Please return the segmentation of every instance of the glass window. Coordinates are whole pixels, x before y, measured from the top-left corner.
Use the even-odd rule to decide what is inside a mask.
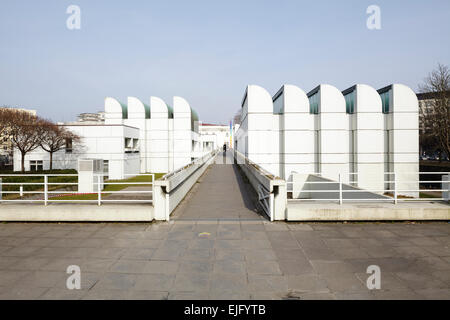
[[[30,171],[42,171],[43,169],[43,161],[41,160],[31,160],[30,163]]]
[[[65,145],[66,143],[65,149],[66,153],[72,153],[72,140],[73,139],[69,138],[67,140],[66,138]]]
[[[346,112],[350,114],[353,114],[354,112],[354,104],[355,104],[354,100],[355,96],[355,92],[353,91],[345,95],[346,108]]]
[[[320,94],[316,93],[315,94],[309,97],[310,107],[310,113],[313,114],[318,114],[319,112],[319,95]]]
[[[382,102],[382,112],[384,113],[388,113],[391,111],[390,108],[390,94],[391,90],[384,92],[380,94],[380,95]]]

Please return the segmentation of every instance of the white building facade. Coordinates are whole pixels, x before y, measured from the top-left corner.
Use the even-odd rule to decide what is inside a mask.
[[[241,123],[235,134],[236,149],[269,172],[291,182],[293,173],[306,174],[319,174],[323,177],[379,193],[390,192],[395,187],[398,194],[417,197],[419,163],[418,114],[418,103],[415,93],[409,88],[400,84],[394,84],[377,91],[368,85],[358,84],[341,92],[336,87],[326,84],[322,84],[307,93],[294,85],[285,85],[272,97],[264,88],[254,85],[247,86],[241,106]]]
[[[63,124],[59,124],[81,137],[81,141],[53,154],[53,169],[76,169],[78,159],[84,158],[104,160],[105,174],[111,179],[121,179],[141,173],[166,173],[187,165],[195,158],[203,155],[208,150],[203,150],[198,127],[198,116],[185,99],[178,97],[173,97],[173,108],[157,97],[151,97],[148,105],[136,98],[129,97],[126,104],[120,103],[117,99],[106,97],[105,102],[104,123],[86,121]],[[39,147],[25,156],[25,171],[49,170],[50,165],[50,155]],[[14,158],[14,170],[21,171],[21,156],[16,150]]]

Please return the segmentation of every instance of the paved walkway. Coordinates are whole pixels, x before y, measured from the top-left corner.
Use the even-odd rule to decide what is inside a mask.
[[[182,204],[178,207],[170,223],[163,222],[147,224],[97,223],[88,224],[14,223],[0,224],[0,299],[24,298],[29,299],[347,299],[450,299],[450,224],[446,223],[301,223],[269,222],[255,211],[252,193],[235,166],[216,164],[209,169]],[[68,265],[78,265],[81,269],[81,290],[67,290],[66,285]],[[368,265],[378,265],[381,270],[381,290],[369,290],[366,285]]]

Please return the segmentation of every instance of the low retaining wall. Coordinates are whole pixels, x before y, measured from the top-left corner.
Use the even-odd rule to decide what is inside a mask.
[[[371,204],[345,204],[341,205],[335,204],[327,204],[293,203],[289,202],[287,209],[287,220],[290,221],[385,221],[444,220],[450,220],[450,206],[444,203],[406,203],[398,204],[384,203],[369,205]]]
[[[93,204],[51,204],[44,206],[41,204],[0,204],[0,221],[18,221],[41,222],[151,222],[154,218],[154,209],[152,205],[148,204],[104,204],[100,206]]]
[[[153,201],[155,209],[155,213],[154,218],[157,220],[163,220],[170,221],[170,215],[190,190],[200,177],[214,160],[217,154],[217,150],[216,150],[199,160],[193,162],[189,165],[165,176],[160,179],[155,181],[153,187]]]
[[[235,156],[237,163],[248,179],[250,183],[261,199],[262,193],[261,189],[262,187],[267,194],[269,204],[267,213],[271,221],[276,220],[286,220],[286,207],[287,201],[286,182],[280,178],[276,177],[263,169],[240,153],[235,150]]]

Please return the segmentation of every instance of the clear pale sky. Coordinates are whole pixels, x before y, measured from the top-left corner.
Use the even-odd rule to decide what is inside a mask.
[[[365,83],[377,88],[393,83],[403,83],[414,89],[438,63],[450,65],[450,1],[366,1],[362,0],[346,1],[230,1],[167,1],[103,1],[99,0],[43,1],[0,0],[0,104],[35,109],[43,116],[58,121],[73,121],[80,112],[94,112],[102,110],[105,96],[112,96],[125,103],[127,96],[135,96],[148,103],[151,95],[161,97],[170,105],[174,95],[185,97],[204,122],[227,123],[238,109],[247,84],[256,84],[264,87],[273,95],[283,83],[295,84],[307,92],[320,83],[329,83],[343,90],[356,83]],[[66,28],[67,8],[71,3],[81,7],[81,30],[70,30]],[[381,30],[368,30],[366,9],[371,3],[381,7]]]

